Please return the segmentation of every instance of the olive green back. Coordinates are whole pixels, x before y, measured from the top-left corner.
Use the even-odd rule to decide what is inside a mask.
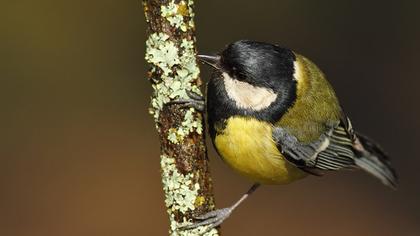
[[[302,142],[306,143],[316,140],[326,130],[326,124],[339,122],[341,110],[336,96],[331,86],[321,71],[316,65],[306,58],[300,55],[296,54],[298,66],[300,73],[296,73],[297,81],[297,97],[293,106],[289,108],[285,114],[276,125],[288,128],[288,130]]]

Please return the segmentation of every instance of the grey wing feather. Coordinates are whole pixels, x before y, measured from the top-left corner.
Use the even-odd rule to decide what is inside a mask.
[[[319,137],[319,139],[310,143],[304,143],[300,142],[284,128],[278,127],[274,128],[272,135],[279,149],[287,160],[308,173],[319,175],[317,171],[330,170],[335,170],[351,168],[359,168],[381,180],[386,185],[396,189],[398,181],[397,175],[394,169],[392,168],[388,157],[376,143],[368,138],[355,132],[352,127],[350,120],[345,117],[338,123],[329,127],[326,132]]]
[[[284,128],[276,127],[273,131],[273,137],[282,153],[287,160],[304,169],[313,168],[324,170],[336,170],[346,168],[351,168],[355,166],[354,158],[353,145],[352,141],[343,126],[337,124],[328,128],[326,133],[322,134],[319,139],[313,142],[304,144],[300,142]]]
[[[354,167],[355,163],[354,161],[355,155],[353,151],[353,143],[351,139],[347,133],[342,126],[339,125],[331,128],[332,130],[331,134],[326,137],[328,139],[329,143],[327,147],[317,155],[317,157],[313,163],[311,162],[308,164],[313,164],[314,167],[326,170],[336,170],[346,168],[350,168]]]

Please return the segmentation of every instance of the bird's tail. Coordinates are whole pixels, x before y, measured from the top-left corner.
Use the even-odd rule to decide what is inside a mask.
[[[357,140],[361,146],[358,151],[360,151],[358,156],[355,160],[355,164],[365,171],[379,179],[386,185],[394,189],[396,189],[398,183],[398,179],[395,170],[391,167],[390,162],[388,157],[380,147],[373,141],[367,137],[358,133],[356,133]]]

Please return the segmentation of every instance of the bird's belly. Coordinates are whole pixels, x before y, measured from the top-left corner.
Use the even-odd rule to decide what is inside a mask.
[[[287,162],[277,148],[272,138],[272,125],[252,118],[236,117],[231,117],[226,122],[226,127],[214,138],[214,143],[219,153],[227,164],[236,171],[256,182],[267,184],[285,184],[304,177],[306,173]]]

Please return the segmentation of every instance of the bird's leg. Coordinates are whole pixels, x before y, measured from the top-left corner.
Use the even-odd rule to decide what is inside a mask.
[[[187,94],[189,98],[185,99],[179,99],[168,102],[167,104],[179,104],[184,108],[189,108],[191,107],[195,109],[200,112],[204,112],[205,108],[205,102],[204,97],[196,93],[189,91],[187,91]]]
[[[230,207],[215,210],[199,216],[194,217],[194,219],[200,220],[197,222],[193,223],[193,224],[181,227],[182,230],[191,229],[201,226],[208,226],[208,230],[209,230],[220,225],[223,221],[227,219],[236,207],[237,207],[255,191],[260,185],[259,183],[255,183],[239,200]]]

